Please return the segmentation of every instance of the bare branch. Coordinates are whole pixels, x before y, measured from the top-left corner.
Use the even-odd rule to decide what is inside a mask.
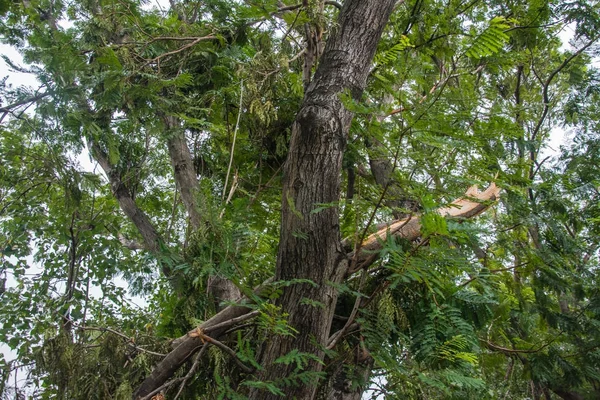
[[[362,302],[362,297],[358,294],[353,307],[350,315],[343,328],[334,334],[329,340],[328,344],[327,349],[333,349],[337,343],[344,335],[352,325],[358,313],[360,306]],[[364,268],[362,271],[358,292],[362,291],[366,280],[367,272]]]
[[[177,54],[203,41],[214,40],[219,38],[216,36],[210,35],[208,36],[200,37],[187,44],[183,46],[178,49],[168,52],[162,54],[150,60],[145,64],[143,66],[147,65],[152,64],[161,60],[162,58]]]
[[[418,215],[396,221],[372,234],[363,241],[357,259],[357,265],[371,258],[374,252],[381,249],[390,236],[401,237],[411,241],[417,239],[420,235],[421,223]],[[471,218],[481,214],[489,208],[489,202],[499,199],[500,189],[493,182],[484,192],[478,192],[477,186],[470,187],[465,194],[465,196],[454,201],[448,206],[437,210],[437,213],[443,216],[451,218]],[[347,256],[354,257],[354,251]]]
[[[240,90],[239,105],[236,126],[235,126],[233,139],[230,152],[230,158],[227,171],[225,182],[222,193],[222,197],[221,201],[224,201],[229,178],[234,154],[237,135],[239,128],[240,118],[242,113],[243,105],[243,90],[244,88],[243,83],[243,79],[240,83]]]
[[[330,5],[335,7],[339,10],[343,9],[342,8],[342,5],[336,1],[331,0],[328,0],[324,1],[325,6],[326,5]]]
[[[41,99],[51,94],[52,93],[48,91],[46,92],[37,94],[17,101],[11,104],[1,107],[0,108],[0,113],[3,113],[8,112],[19,106],[39,101]]]
[[[188,372],[184,377],[182,381],[179,389],[177,393],[174,398],[174,400],[177,400],[182,392],[187,382],[192,376],[195,372],[199,364],[200,360],[204,354],[208,346],[205,344],[197,355],[195,356],[193,365],[192,366]]]
[[[118,202],[122,210],[126,215],[134,224],[140,233],[144,241],[144,248],[155,254],[160,253],[160,243],[163,242],[158,232],[148,217],[137,205],[132,197],[128,188],[122,181],[118,171],[114,169],[109,160],[108,154],[95,142],[88,140],[88,146],[92,155],[98,162],[104,171],[110,182],[112,191]],[[163,272],[167,275],[171,274],[169,270],[163,266]]]
[[[550,102],[548,90],[550,85],[557,74],[563,70],[569,63],[580,55],[600,38],[600,36],[597,37],[592,39],[569,57],[564,60],[549,76],[546,80],[543,85],[542,97],[543,97],[544,106],[541,117],[539,119],[531,135],[531,141],[534,142],[546,118],[549,111]],[[537,151],[534,145],[530,152],[530,160],[534,162],[537,157]],[[533,179],[534,175],[533,164],[530,173],[530,179]]]
[[[134,394],[134,398],[148,398],[149,393],[158,393],[156,390],[164,385],[186,361],[203,345],[200,337],[185,336],[173,342],[178,346],[172,351],[156,366],[151,374],[140,386]],[[247,297],[239,300],[234,304],[228,306],[197,327],[205,332],[209,332],[213,333],[212,337],[217,337],[228,329],[227,327],[239,322],[255,316],[254,311],[246,306],[250,301]],[[271,278],[259,286],[254,291],[254,295],[260,295],[271,282]]]
[[[190,220],[191,224],[194,229],[200,229],[203,219],[198,209],[197,198],[199,183],[194,168],[192,158],[183,129],[180,125],[180,121],[176,117],[170,116],[164,116],[163,119],[167,128],[171,131],[167,140],[167,146],[174,172],[174,176],[177,188],[180,192],[182,200]]]

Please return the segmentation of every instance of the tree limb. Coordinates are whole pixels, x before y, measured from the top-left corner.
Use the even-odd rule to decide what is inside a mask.
[[[417,239],[421,234],[420,216],[416,215],[403,219],[395,221],[369,236],[363,241],[357,256],[357,266],[364,267],[364,262],[368,260],[375,261],[377,257],[373,257],[374,252],[382,249],[384,244],[390,236],[404,238],[410,241]],[[469,188],[463,197],[455,200],[449,206],[441,208],[436,211],[440,215],[451,218],[464,219],[471,218],[479,215],[488,209],[490,205],[489,202],[499,199],[500,189],[493,182],[485,191],[479,192],[476,185]],[[349,258],[355,257],[354,251],[348,254]],[[356,268],[354,271],[349,271],[349,274],[356,272]]]
[[[206,335],[200,328],[195,329],[195,330],[188,334],[191,337],[198,337],[204,342],[212,344],[219,348],[231,356],[239,367],[246,373],[252,373],[253,369],[247,366],[242,362],[234,351],[226,345],[216,339]]]
[[[134,224],[140,233],[143,239],[145,249],[156,255],[160,254],[162,240],[158,232],[148,217],[137,205],[131,195],[129,189],[121,179],[119,172],[111,165],[108,155],[95,141],[88,140],[88,146],[92,155],[98,162],[104,171],[110,182],[112,191],[120,207],[125,214]],[[170,275],[170,269],[163,265],[163,271],[167,276]]]
[[[151,393],[156,393],[156,389],[162,387],[189,358],[191,356],[203,346],[201,338],[187,335],[174,341],[175,347],[154,369],[150,376],[145,379],[135,392],[133,396],[134,399],[139,399],[147,397]],[[257,315],[259,313],[248,308],[248,303],[251,302],[248,298],[240,299],[234,304],[228,306],[206,321],[197,327],[205,332],[211,332],[213,337],[217,337],[234,324]],[[254,290],[253,294],[259,296],[272,281],[269,279]]]
[[[0,113],[8,112],[17,107],[30,103],[35,102],[51,94],[51,93],[52,92],[48,91],[46,92],[37,94],[17,101],[11,104],[5,105],[7,106],[0,107]]]
[[[174,341],[175,349],[168,354],[155,368],[152,373],[135,392],[134,399],[142,398],[164,384],[167,380],[173,376],[180,366],[202,346],[202,340],[189,334]],[[419,215],[393,222],[387,227],[367,237],[363,242],[363,246],[358,254],[358,258],[362,263],[356,263],[362,268],[366,267],[365,262],[373,262],[380,257],[378,252],[382,247],[389,235],[414,240],[420,236],[420,230]],[[489,208],[489,202],[499,199],[500,189],[493,183],[484,191],[479,193],[476,186],[469,188],[463,197],[452,202],[450,206],[442,208],[436,211],[440,214],[454,218],[471,218],[481,214]],[[212,333],[212,337],[217,338],[231,326],[254,317],[258,315],[258,311],[253,311],[246,306],[248,299],[240,299],[233,305],[227,307],[197,327],[206,333]],[[254,290],[255,295],[260,295],[269,282],[268,280]],[[336,339],[332,336],[329,343]],[[349,253],[348,258],[354,255]]]
[[[164,357],[167,355],[151,351],[135,345],[133,338],[130,337],[122,333],[107,327],[96,327],[82,326],[78,326],[79,329],[86,330],[90,330],[104,332],[108,332],[120,337],[126,340],[128,346],[138,351],[142,352],[159,357]]]

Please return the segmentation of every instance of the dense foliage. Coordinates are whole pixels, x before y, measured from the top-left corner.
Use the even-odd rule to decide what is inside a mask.
[[[377,48],[364,94],[359,100],[344,91],[340,100],[354,115],[344,155],[342,192],[338,202],[314,205],[314,211],[339,210],[342,243],[356,254],[367,236],[395,220],[418,218],[421,224],[418,240],[389,236],[361,267],[354,258],[347,278],[335,287],[339,294],[332,323],[332,345],[324,359],[298,351],[283,354],[275,362],[295,369],[286,379],[267,380],[260,374],[262,346],[274,337],[299,335],[276,300],[287,287],[312,284],[299,280],[272,281],[277,261],[282,204],[294,210],[293,198],[282,196],[283,165],[287,157],[292,126],[326,40],[338,27],[339,3],[328,1],[172,1],[169,5],[127,0],[0,0],[0,38],[22,52],[24,65],[5,59],[12,69],[31,74],[31,86],[14,87],[0,80],[0,340],[16,352],[16,360],[0,359],[0,394],[3,398],[128,399],[178,339],[240,297],[252,313],[204,346],[163,388],[167,398],[243,399],[254,389],[283,394],[288,386],[319,385],[317,397],[325,399],[366,397],[475,399],[534,398],[592,399],[600,397],[600,180],[600,74],[593,64],[600,25],[600,4],[595,1],[508,1],[414,0],[398,1]],[[492,182],[502,189],[499,201],[474,218],[445,218],[437,213],[473,185],[487,186]],[[550,139],[560,130],[567,132],[565,146],[549,149]],[[313,372],[309,366],[317,358],[324,370]],[[327,308],[306,298],[304,305]],[[568,46],[559,37],[572,37]]]

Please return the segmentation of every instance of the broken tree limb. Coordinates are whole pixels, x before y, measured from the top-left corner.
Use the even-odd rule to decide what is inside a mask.
[[[421,236],[421,230],[420,215],[414,215],[403,219],[395,221],[367,237],[362,243],[358,250],[357,256],[353,251],[347,255],[351,259],[356,257],[356,261],[354,270],[349,270],[347,274],[351,274],[362,268],[366,267],[365,262],[369,261],[374,262],[378,257],[373,253],[382,249],[384,244],[391,236],[403,238],[410,241],[415,240]],[[500,189],[494,182],[485,191],[479,192],[476,185],[470,187],[466,192],[464,196],[454,201],[448,206],[438,209],[436,212],[441,215],[450,218],[456,218],[463,219],[472,218],[479,215],[488,209],[492,202],[496,201],[499,197]]]
[[[192,334],[198,329],[211,334],[213,338],[217,338],[230,327],[235,324],[247,320],[259,314],[247,306],[252,302],[246,296],[235,303],[228,306],[190,332],[186,335],[174,341],[176,347],[156,366],[152,372],[137,389],[133,396],[133,399],[141,399],[147,396],[158,388],[164,385],[188,359],[205,345],[201,338]],[[273,279],[269,279],[254,289],[254,294],[258,296],[270,285]]]
[[[178,346],[173,350],[155,367],[150,376],[147,377],[134,394],[133,399],[139,399],[144,398],[161,386],[171,378],[182,365],[204,345],[202,338],[188,334],[183,338]],[[237,318],[252,311],[240,303],[238,304],[229,306],[224,309],[202,324],[197,328],[203,330],[233,319]],[[215,338],[226,328],[222,328],[213,332]]]

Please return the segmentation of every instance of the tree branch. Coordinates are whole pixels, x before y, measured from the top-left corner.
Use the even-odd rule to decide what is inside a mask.
[[[171,163],[173,167],[176,185],[180,192],[182,200],[190,220],[191,224],[194,229],[200,229],[203,219],[198,209],[197,198],[199,183],[195,173],[194,167],[190,151],[185,137],[185,133],[178,119],[172,116],[164,116],[163,119],[168,130],[171,131],[167,140],[167,146]]]
[[[549,111],[549,107],[550,101],[548,91],[549,87],[555,76],[565,68],[571,61],[577,57],[597,41],[600,36],[592,39],[560,64],[549,76],[546,80],[543,85],[542,97],[543,97],[544,106],[541,117],[539,119],[531,135],[531,143],[534,142]],[[530,153],[530,158],[533,163],[537,157],[537,151],[534,144],[532,143]],[[530,179],[533,179],[534,173],[533,169],[534,167],[532,164],[530,174]]]
[[[190,337],[198,337],[204,342],[212,344],[216,346],[231,356],[239,367],[246,373],[252,373],[254,370],[243,363],[238,357],[234,350],[233,350],[223,343],[215,339],[204,334],[203,329],[198,328],[187,335]]]
[[[1,107],[0,106],[0,111],[1,113],[8,112],[15,108],[20,106],[26,104],[39,101],[41,99],[51,94],[51,93],[52,92],[48,91],[46,92],[37,94],[17,101],[11,104]]]
[[[189,358],[202,347],[203,343],[199,337],[193,337],[188,334],[174,341],[175,349],[168,354],[154,369],[150,376],[145,379],[135,392],[133,398],[136,399],[145,398],[151,393],[157,393],[156,389],[162,387]],[[227,330],[229,326],[256,316],[259,313],[246,306],[251,301],[248,297],[239,300],[234,304],[228,306],[206,321],[197,327],[205,332],[211,332],[213,337],[217,337]],[[254,289],[253,295],[259,296],[268,286],[272,280],[270,279]]]
[[[384,244],[391,236],[404,238],[410,241],[417,239],[421,235],[420,231],[421,227],[419,214],[407,218],[395,221],[369,236],[363,241],[357,256],[357,265],[364,267],[365,262],[369,260],[375,261],[378,257],[373,257],[374,252],[382,249]],[[455,200],[449,206],[438,209],[436,212],[445,217],[461,219],[472,218],[479,215],[488,209],[490,205],[489,202],[495,201],[499,198],[500,190],[493,182],[485,191],[479,192],[476,185],[469,188],[463,197]],[[354,251],[346,255],[350,258],[355,257]],[[348,270],[348,274],[354,273],[358,269]]]
[[[160,253],[160,245],[163,241],[147,215],[139,208],[132,197],[128,188],[122,181],[118,171],[112,166],[106,153],[96,142],[88,139],[88,146],[92,155],[98,162],[104,171],[110,182],[112,191],[116,198],[122,210],[126,215],[134,224],[140,233],[144,241],[144,247],[156,256]],[[163,265],[163,271],[166,275],[170,275],[170,270]]]
[[[79,329],[86,330],[98,331],[103,332],[108,332],[127,340],[126,345],[138,351],[142,352],[159,357],[166,357],[166,354],[163,354],[151,351],[135,345],[134,339],[122,333],[110,328],[100,327],[78,326]]]
[[[178,49],[168,52],[162,54],[148,61],[141,67],[160,61],[162,58],[177,54],[203,41],[213,40],[219,38],[217,36],[209,35],[210,36],[200,37],[187,44],[183,46]]]

